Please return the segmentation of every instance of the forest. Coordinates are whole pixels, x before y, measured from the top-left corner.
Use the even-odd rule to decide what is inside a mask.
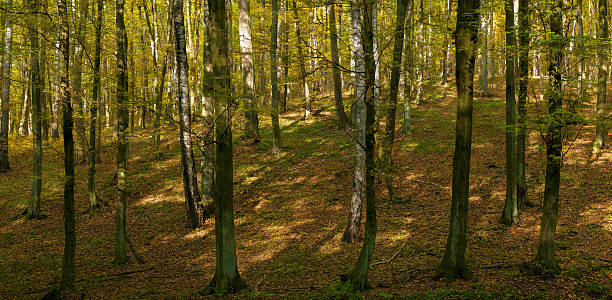
[[[201,299],[612,299],[612,153],[610,149],[612,65],[611,4],[605,0],[0,0],[0,299]]]

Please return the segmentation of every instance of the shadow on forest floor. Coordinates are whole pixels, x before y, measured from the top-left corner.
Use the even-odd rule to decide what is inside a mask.
[[[557,254],[564,272],[554,279],[523,276],[518,266],[535,256],[539,231],[540,206],[523,211],[518,225],[506,228],[498,224],[504,197],[504,104],[500,95],[474,100],[474,117],[469,230],[469,264],[477,279],[472,282],[459,281],[449,284],[433,279],[433,270],[442,257],[447,234],[454,139],[454,88],[437,87],[428,93],[423,104],[413,108],[412,135],[397,138],[394,151],[397,189],[402,201],[390,204],[384,184],[378,184],[378,235],[373,261],[382,261],[400,251],[395,260],[372,267],[369,277],[375,289],[365,292],[368,298],[411,295],[425,298],[500,298],[505,297],[550,298],[581,297],[604,298],[610,296],[612,225],[611,154],[607,151],[596,160],[590,160],[590,147],[594,129],[586,125],[565,156],[562,174]],[[240,272],[252,290],[231,297],[240,298],[308,297],[319,298],[329,296],[341,274],[351,271],[360,246],[339,242],[346,222],[351,190],[354,145],[348,132],[336,127],[330,98],[314,103],[316,108],[324,108],[319,115],[302,121],[302,112],[291,111],[281,116],[284,153],[278,158],[269,153],[271,133],[268,115],[260,116],[262,143],[250,144],[235,138],[234,191],[237,248]],[[128,221],[132,238],[147,264],[141,266],[133,259],[121,266],[111,265],[114,248],[113,188],[112,181],[115,166],[115,150],[110,143],[104,145],[98,172],[98,189],[105,200],[112,203],[94,215],[77,215],[77,287],[91,298],[195,297],[212,277],[215,264],[214,224],[209,220],[202,229],[188,230],[185,226],[178,129],[167,127],[162,145],[157,148],[150,145],[150,130],[137,131],[131,142]],[[0,175],[0,298],[38,298],[59,279],[63,244],[62,195],[63,167],[61,141],[51,141],[44,149],[43,206],[48,216],[40,220],[26,221],[15,217],[26,207],[31,183],[31,141],[12,136],[10,149],[13,172]],[[543,148],[538,132],[530,132],[528,140],[527,164],[529,199],[541,204],[544,173]],[[76,206],[78,213],[87,210],[86,166],[77,166]],[[238,128],[233,137],[242,135]]]

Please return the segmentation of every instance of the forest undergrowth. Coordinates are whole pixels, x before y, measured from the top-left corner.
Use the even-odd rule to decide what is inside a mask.
[[[531,276],[521,271],[521,264],[531,261],[537,249],[544,181],[545,151],[539,132],[530,131],[527,146],[527,172],[528,198],[538,205],[523,212],[517,225],[508,228],[498,223],[504,203],[504,102],[501,88],[489,98],[476,97],[474,103],[473,146],[470,181],[468,260],[476,279],[447,284],[443,279],[434,279],[434,270],[442,257],[448,228],[454,136],[455,88],[451,84],[444,88],[437,86],[426,89],[426,101],[413,108],[412,135],[397,138],[394,151],[395,181],[399,199],[390,203],[385,186],[380,180],[377,186],[378,232],[372,268],[368,277],[374,288],[363,293],[368,298],[388,298],[395,296],[422,299],[453,298],[612,298],[612,155],[609,150],[596,157],[591,154],[594,128],[585,125],[564,156],[562,169],[559,222],[555,249],[563,272],[554,278]],[[350,202],[354,145],[349,134],[337,128],[330,99],[320,99],[312,103],[317,114],[304,121],[299,107],[281,115],[284,153],[277,157],[269,152],[272,131],[269,119],[264,116],[261,130],[262,140],[258,145],[240,141],[241,132],[234,132],[234,192],[237,251],[240,273],[251,289],[228,297],[240,299],[261,298],[318,298],[347,296],[338,284],[339,274],[350,272],[360,247],[340,242]],[[76,167],[77,248],[76,259],[77,288],[88,298],[195,298],[212,277],[215,267],[214,220],[207,220],[204,227],[194,230],[186,229],[178,129],[166,125],[161,146],[152,146],[150,129],[136,130],[130,140],[128,232],[145,264],[139,264],[132,254],[126,265],[113,266],[116,147],[108,141],[102,147],[97,187],[102,200],[108,204],[95,213],[88,213],[86,165]],[[63,180],[63,156],[61,139],[44,144],[42,206],[46,218],[25,221],[21,216],[29,200],[32,177],[31,167],[32,145],[30,138],[13,138],[9,142],[13,172],[0,178],[0,298],[40,298],[59,280],[63,247],[62,188]]]

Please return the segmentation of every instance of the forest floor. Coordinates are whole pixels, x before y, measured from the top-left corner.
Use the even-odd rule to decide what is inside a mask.
[[[594,128],[586,125],[564,156],[556,246],[562,273],[553,279],[522,274],[520,265],[531,260],[537,249],[544,180],[544,150],[539,132],[531,132],[528,141],[527,161],[528,197],[538,206],[520,212],[520,222],[508,229],[498,223],[503,205],[505,181],[504,105],[502,91],[488,98],[476,97],[474,104],[473,147],[471,165],[468,262],[476,280],[448,283],[434,277],[434,270],[443,255],[448,228],[454,141],[455,87],[444,88],[432,87],[427,90],[425,103],[413,108],[412,133],[406,137],[397,137],[394,152],[396,182],[401,201],[389,202],[384,184],[379,182],[377,192],[378,233],[373,261],[393,260],[372,266],[369,277],[374,289],[362,293],[366,298],[389,298],[393,296],[422,299],[457,298],[612,298],[612,154],[608,151],[593,159],[591,152]],[[243,299],[258,298],[312,298],[341,297],[345,291],[337,287],[340,273],[349,273],[358,255],[360,244],[348,245],[340,241],[347,219],[352,181],[354,145],[348,133],[336,127],[330,99],[313,103],[322,113],[302,121],[302,112],[284,113],[281,119],[284,152],[279,158],[269,154],[271,131],[268,115],[262,115],[262,142],[255,145],[240,141],[241,132],[235,131],[234,195],[237,250],[239,271],[251,289],[230,297]],[[113,143],[104,143],[97,176],[98,191],[110,205],[93,214],[84,214],[88,207],[86,184],[87,167],[81,164],[76,170],[77,248],[76,261],[77,287],[88,298],[196,298],[212,277],[215,266],[214,221],[208,221],[202,229],[190,230],[186,226],[177,128],[167,127],[160,148],[152,147],[149,130],[137,130],[131,140],[128,223],[131,237],[146,263],[141,265],[132,257],[126,265],[111,265],[114,251],[113,176],[116,166]],[[31,185],[31,139],[11,137],[10,145],[12,172],[0,175],[0,298],[39,298],[59,281],[63,249],[63,157],[61,140],[45,144],[42,206],[47,218],[25,221],[20,215],[28,203]]]

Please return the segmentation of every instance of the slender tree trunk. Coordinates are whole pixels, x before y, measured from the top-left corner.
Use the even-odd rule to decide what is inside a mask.
[[[206,125],[207,131],[206,138],[202,140],[202,151],[201,174],[202,183],[201,186],[201,192],[202,200],[206,203],[213,201],[214,187],[214,168],[215,158],[214,154],[215,150],[214,143],[215,139],[214,134],[215,126],[215,122],[214,118],[215,114],[214,108],[215,106],[213,97],[214,87],[214,74],[212,57],[211,52],[211,41],[210,20],[208,4],[206,4],[203,21],[204,21],[204,32],[205,40],[203,50],[203,59],[202,63],[204,67],[202,92],[203,98],[203,109],[202,111],[204,124]]]
[[[283,10],[284,12],[284,17],[280,27],[282,31],[282,38],[283,40],[281,53],[282,73],[282,95],[280,99],[280,111],[283,113],[287,111],[287,104],[289,75],[289,64],[290,66],[289,57],[289,26],[287,20],[288,0],[283,0],[284,6]]]
[[[365,0],[360,3],[363,18],[362,23],[363,32],[361,33],[362,45],[364,54],[363,58],[365,66],[365,91],[364,99],[366,115],[365,125],[366,129],[365,140],[365,149],[366,157],[365,161],[366,193],[366,213],[365,232],[364,241],[358,259],[352,272],[346,279],[352,286],[356,290],[364,290],[370,288],[367,278],[375,245],[377,231],[376,208],[375,181],[375,157],[374,159],[376,120],[375,95],[376,69],[374,55],[373,9],[371,1]]]
[[[437,270],[439,274],[445,277],[447,281],[452,281],[458,278],[471,279],[473,275],[466,266],[468,213],[470,159],[471,155],[473,86],[474,68],[478,44],[478,29],[480,17],[480,0],[459,0],[457,12],[456,39],[456,63],[457,99],[456,134],[453,162],[452,197],[449,232],[444,256]]]
[[[335,16],[335,9],[334,4],[327,4],[328,26],[330,33],[330,45],[331,51],[334,91],[334,102],[337,121],[340,128],[344,128],[347,123],[347,119],[344,108],[342,97],[342,85],[340,67],[338,49],[338,39]]]
[[[481,71],[479,77],[479,85],[482,97],[488,97],[490,96],[488,79],[489,75],[489,69],[488,62],[489,64],[488,45],[488,32],[489,24],[487,24],[487,14],[490,14],[490,12],[484,12],[483,14],[484,16],[481,21],[482,27],[481,26],[482,34],[481,32],[482,38],[481,61]],[[482,0],[482,6],[487,6],[483,8],[483,10],[488,10],[490,5],[487,5],[486,0]]]
[[[240,43],[242,66],[243,92],[243,98],[245,110],[245,116],[246,120],[245,129],[245,137],[249,139],[259,140],[259,122],[256,108],[256,104],[254,91],[255,86],[252,39],[250,13],[250,0],[239,0],[239,23]]]
[[[185,34],[183,6],[183,0],[174,0],[173,16],[175,43],[175,53],[179,87],[178,92],[177,104],[179,109],[180,127],[181,157],[185,198],[185,203],[187,219],[187,225],[191,228],[196,228],[204,225],[204,220],[207,216],[201,198],[197,182],[195,162],[192,146],[191,131],[191,109],[189,92],[189,78]]]
[[[23,103],[21,111],[21,117],[19,123],[19,135],[29,135],[30,131],[29,130],[30,106],[30,94],[31,96],[29,80],[30,73],[28,69],[23,69],[23,78],[25,83],[22,86],[22,93]]]
[[[516,40],[514,18],[514,6],[512,0],[505,0],[505,36],[506,40],[505,57],[506,61],[505,65],[506,69],[505,74],[506,78],[506,181],[506,192],[505,203],[500,222],[505,225],[509,226],[518,220],[517,186],[516,143],[516,88],[515,84],[516,82],[514,64],[516,53]]]
[[[33,181],[30,202],[27,211],[27,219],[38,218],[41,214],[40,202],[42,185],[42,146],[41,123],[41,85],[42,81],[40,76],[39,47],[38,28],[33,24],[39,24],[39,20],[38,16],[40,3],[35,0],[27,0],[28,9],[31,15],[30,23],[28,27],[30,71],[29,73],[30,77],[29,81],[30,85],[32,105],[32,122],[33,144]]]
[[[539,269],[545,272],[556,273],[560,270],[554,254],[554,242],[558,217],[561,160],[562,140],[562,124],[561,115],[563,94],[562,89],[562,74],[564,43],[562,14],[563,0],[554,1],[549,14],[550,30],[548,74],[549,74],[548,111],[550,118],[545,138],[546,148],[546,167],[543,212],[542,216],[538,249],[535,261]]]
[[[93,78],[92,99],[90,107],[90,117],[88,159],[89,164],[88,169],[88,192],[90,203],[89,210],[93,211],[99,207],[97,199],[95,184],[96,162],[96,125],[98,117],[98,106],[100,103],[100,92],[101,84],[100,80],[101,52],[101,37],[104,12],[104,0],[97,0],[97,16],[95,26],[95,42],[93,74]]]
[[[404,26],[406,13],[410,0],[397,0],[397,14],[396,19],[394,43],[390,82],[389,99],[387,105],[387,116],[385,134],[383,141],[383,155],[382,155],[384,166],[385,179],[389,195],[391,201],[395,201],[396,197],[393,181],[393,171],[392,152],[395,134],[396,112],[399,84],[401,69],[402,54],[404,39]]]
[[[58,40],[56,44],[55,61],[56,59],[55,66],[55,88],[56,92],[51,106],[52,113],[51,136],[53,138],[59,138],[59,124],[58,120],[59,100],[61,98],[61,94],[59,81],[60,63],[61,58],[60,41]]]
[[[129,110],[128,87],[128,72],[127,51],[128,43],[124,19],[124,0],[116,0],[116,22],[117,44],[117,121],[118,146],[117,159],[117,184],[118,198],[116,204],[115,218],[116,226],[116,242],[114,264],[122,264],[127,262],[127,232],[126,221],[127,199],[128,194],[127,187],[127,180],[129,145]]]
[[[348,222],[342,238],[343,242],[352,243],[357,242],[361,236],[360,230],[363,201],[363,189],[365,181],[366,171],[366,155],[365,150],[366,120],[365,102],[366,92],[364,52],[362,36],[362,26],[361,17],[362,11],[358,0],[352,0],[351,5],[352,39],[352,44],[353,54],[355,58],[355,77],[354,94],[355,102],[351,111],[353,118],[355,142],[355,152],[353,181],[351,197],[351,206],[349,211]]]
[[[582,1],[576,1],[576,23],[577,49],[579,60],[578,64],[579,82],[578,95],[581,102],[584,99],[587,87],[586,88],[587,83],[585,82],[586,78],[586,63],[584,49],[584,35],[582,14]]]
[[[247,286],[241,279],[237,266],[235,231],[233,211],[233,164],[232,153],[231,112],[232,100],[230,91],[231,73],[229,61],[227,26],[225,0],[208,0],[211,22],[211,50],[214,74],[215,120],[216,149],[215,162],[215,225],[216,247],[216,263],[215,274],[205,291],[205,294],[235,292]]]
[[[76,141],[75,154],[75,160],[77,164],[85,164],[85,154],[86,142],[84,116],[84,106],[82,86],[83,53],[84,51],[83,46],[84,42],[83,30],[84,24],[87,19],[88,5],[88,1],[77,1],[77,5],[74,8],[74,13],[78,21],[77,27],[75,31],[75,46],[72,66],[73,64],[73,81],[72,92],[74,105]]]
[[[414,61],[412,47],[414,32],[413,26],[414,10],[414,0],[410,0],[408,15],[406,19],[406,24],[404,34],[406,38],[405,46],[404,73],[404,116],[402,130],[402,135],[406,136],[410,134],[410,105],[413,101],[412,96],[412,85],[414,77]]]
[[[271,35],[270,58],[270,67],[272,90],[271,116],[272,120],[273,131],[272,152],[278,155],[281,151],[281,141],[279,119],[278,115],[279,111],[279,96],[278,83],[277,60],[277,56],[278,40],[277,36],[278,30],[278,0],[272,0],[272,14]]]
[[[293,11],[295,22],[297,40],[298,61],[300,72],[300,79],[303,90],[305,101],[305,118],[309,117],[311,110],[311,100],[309,86],[307,80],[307,76],[305,62],[302,45],[305,43],[301,33],[299,17],[296,5],[296,1],[294,0],[293,3]]]
[[[2,86],[1,113],[0,136],[0,173],[7,172],[11,169],[9,161],[9,148],[8,143],[9,121],[9,115],[10,87],[11,61],[12,29],[12,24],[10,18],[6,18],[5,23],[5,27],[3,32],[4,50],[2,61]],[[6,9],[11,9],[12,5],[12,0],[6,0]]]
[[[527,199],[526,170],[525,148],[526,140],[526,107],[529,78],[529,47],[530,39],[529,34],[530,30],[529,19],[529,0],[519,0],[519,57],[519,87],[517,108],[518,114],[517,154],[517,201],[519,209],[524,209],[526,205],[531,203]]]
[[[69,88],[69,52],[70,32],[66,0],[58,0],[57,7],[60,23],[59,29],[58,50],[59,62],[58,69],[59,93],[58,97],[61,97],[63,126],[64,162],[64,234],[65,238],[64,243],[63,263],[62,268],[61,288],[66,289],[73,289],[75,284],[75,263],[76,241],[74,197],[74,150],[73,127],[71,96]]]
[[[608,40],[609,34],[609,30],[607,16],[607,0],[599,0],[599,18],[597,34],[598,41],[601,43],[601,49],[598,53],[598,60],[597,95],[597,119],[595,140],[594,147],[594,153],[608,147],[608,143],[607,139],[610,120],[610,102],[607,98],[606,89],[606,83],[608,76],[608,62],[607,53],[604,49],[609,43],[603,42]]]
[[[448,72],[447,64],[449,52],[449,33],[444,30],[443,52],[442,54],[443,58],[441,68],[441,84],[446,86],[447,82]],[[448,25],[450,20],[450,0],[444,0],[444,14],[445,24]]]

